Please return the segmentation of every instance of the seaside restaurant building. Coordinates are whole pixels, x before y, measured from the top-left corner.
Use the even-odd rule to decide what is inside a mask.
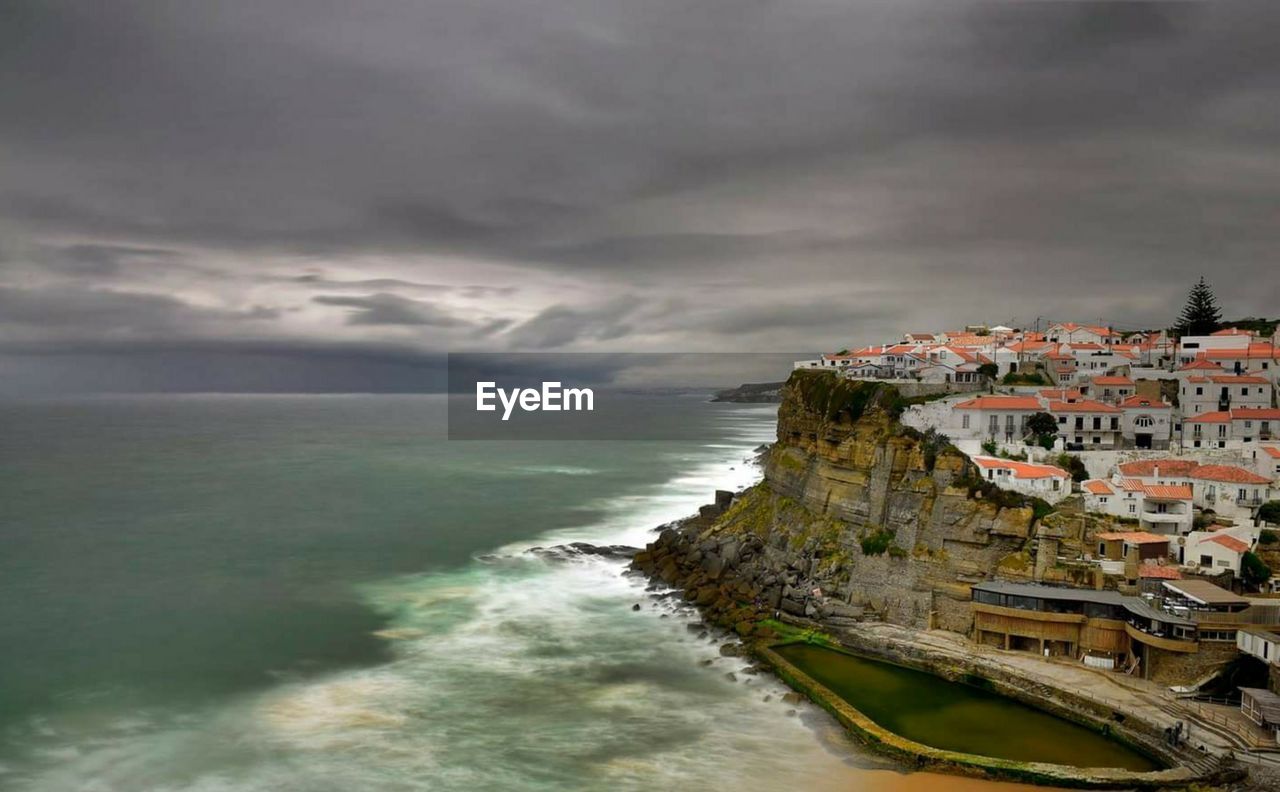
[[[1152,607],[1144,598],[1121,595],[1117,591],[1064,588],[1037,584],[988,581],[971,586],[974,641],[1011,650],[1033,651],[1040,655],[1073,657],[1091,667],[1114,670],[1138,671],[1141,676],[1176,685],[1188,682],[1193,671],[1182,657],[1199,651],[1196,624],[1187,618]]]

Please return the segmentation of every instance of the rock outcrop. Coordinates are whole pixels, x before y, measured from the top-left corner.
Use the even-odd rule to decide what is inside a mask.
[[[904,427],[897,419],[906,403],[890,385],[846,381],[828,373],[798,371],[784,386],[776,442],[764,458],[765,480],[738,495],[724,512],[670,527],[634,559],[634,567],[684,590],[686,597],[709,610],[712,617],[746,635],[775,611],[819,619],[837,625],[871,617],[907,626],[969,631],[969,584],[990,577],[994,569],[1032,573],[1037,547],[1032,528],[1042,513],[1031,500],[984,485],[970,461],[943,438]]]

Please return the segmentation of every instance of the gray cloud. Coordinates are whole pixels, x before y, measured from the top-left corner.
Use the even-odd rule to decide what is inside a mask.
[[[160,336],[252,344],[353,344],[363,351],[412,337],[422,355],[469,344],[498,349],[716,349],[744,343],[775,350],[833,347],[967,322],[1076,318],[1135,326],[1168,324],[1191,280],[1209,274],[1229,314],[1273,315],[1280,293],[1270,271],[1278,242],[1280,53],[1273,43],[1280,7],[1270,2],[845,2],[530,0],[520,2],[383,0],[374,15],[362,4],[264,0],[253,6],[126,0],[108,6],[63,0],[15,0],[0,15],[0,345],[56,349],[99,334],[141,345]]]
[[[323,295],[314,297],[312,301],[319,304],[351,308],[346,323],[353,325],[409,325],[449,327],[462,325],[466,323],[437,305],[427,301],[410,299],[387,293],[379,293],[361,297]]]

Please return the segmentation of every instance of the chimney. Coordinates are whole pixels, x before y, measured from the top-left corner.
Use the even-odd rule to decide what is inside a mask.
[[[1153,477],[1159,480],[1160,470],[1159,464],[1157,462],[1153,467]]]

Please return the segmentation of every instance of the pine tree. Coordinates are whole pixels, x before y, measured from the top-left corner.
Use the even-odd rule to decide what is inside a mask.
[[[1189,293],[1186,304],[1179,318],[1177,329],[1181,335],[1207,335],[1219,329],[1222,312],[1218,306],[1213,291],[1202,276]]]

